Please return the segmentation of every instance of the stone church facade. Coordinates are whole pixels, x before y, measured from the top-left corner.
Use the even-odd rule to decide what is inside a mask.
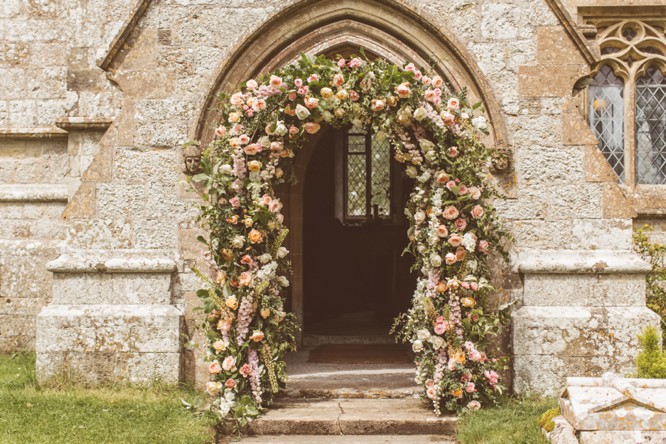
[[[513,299],[511,339],[514,390],[555,394],[566,376],[631,372],[639,333],[647,324],[659,325],[658,316],[645,307],[645,274],[649,267],[632,252],[632,228],[647,222],[665,232],[666,197],[664,129],[647,131],[633,121],[644,115],[635,110],[642,91],[653,91],[665,120],[666,8],[655,0],[635,0],[630,7],[620,0],[302,0],[112,0],[3,0],[0,7],[0,351],[35,349],[40,380],[67,371],[91,380],[199,380],[201,353],[185,345],[195,331],[198,282],[190,268],[202,259],[196,220],[197,195],[188,190],[182,165],[182,144],[191,139],[209,140],[216,123],[215,97],[248,79],[293,60],[299,53],[324,54],[360,47],[397,64],[409,60],[432,68],[485,105],[492,132],[487,142],[504,151],[509,161],[495,172],[503,196],[494,203],[515,237],[510,267],[503,273],[502,294]],[[286,192],[294,270],[291,307],[300,314],[307,295],[303,291],[302,189],[294,187]],[[606,110],[609,103],[619,108],[592,130],[590,112]],[[639,89],[648,71],[654,77],[649,89]],[[619,124],[621,135],[607,134],[609,122]]]

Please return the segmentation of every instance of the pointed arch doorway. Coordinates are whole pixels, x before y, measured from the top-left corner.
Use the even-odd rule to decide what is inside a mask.
[[[407,244],[407,223],[403,210],[412,185],[395,163],[387,141],[358,128],[338,129],[328,128],[313,148],[304,175],[301,195],[303,220],[302,230],[303,254],[303,331],[305,343],[352,341],[369,342],[386,342],[393,318],[407,309],[416,284],[415,275],[410,273],[411,257],[402,254]]]

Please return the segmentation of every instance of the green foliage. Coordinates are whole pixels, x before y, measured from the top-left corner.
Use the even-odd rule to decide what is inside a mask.
[[[634,246],[635,250],[647,261],[651,264],[652,268],[648,274],[646,279],[647,289],[647,306],[658,314],[662,319],[662,330],[666,332],[666,245],[660,243],[652,242],[648,235],[653,229],[648,225],[645,226],[635,231],[633,236]],[[666,344],[666,335],[663,336],[665,346]]]
[[[544,410],[552,408],[557,404],[555,399],[530,398],[526,399],[504,398],[498,406],[466,413],[462,418],[457,427],[457,439],[463,444],[547,444],[548,442],[544,436],[538,423],[538,419]]]
[[[552,432],[554,428],[555,424],[554,425],[553,419],[561,414],[561,411],[559,407],[555,407],[548,410],[541,415],[538,421],[539,426],[543,429],[548,432]]]
[[[638,355],[636,359],[637,373],[637,378],[651,378],[666,379],[666,351],[662,350],[660,338],[657,329],[652,326],[648,326],[638,338],[641,344],[642,351]]]
[[[192,388],[162,384],[155,384],[147,386],[112,386],[93,388],[85,388],[64,384],[58,387],[38,387],[35,380],[35,358],[33,354],[18,354],[13,356],[0,355],[0,442],[4,444],[47,443],[51,444],[92,443],[144,444],[161,443],[203,444],[211,442],[214,419],[209,415],[192,415],[181,406],[181,399],[196,399],[196,393]]]

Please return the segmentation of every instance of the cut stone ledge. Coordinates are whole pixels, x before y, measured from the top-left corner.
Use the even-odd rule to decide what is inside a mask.
[[[67,186],[62,184],[2,184],[0,187],[0,202],[67,202],[69,198]]]
[[[641,259],[636,253],[630,250],[538,250],[536,251],[521,252],[512,259],[514,270],[525,274],[568,273],[576,274],[587,273],[635,273],[644,274],[651,270],[650,264]]]
[[[172,259],[166,257],[154,256],[146,256],[145,252],[100,252],[93,253],[89,251],[82,252],[67,252],[47,264],[47,269],[55,273],[76,273],[89,272],[126,273],[171,273],[177,270],[177,263]]]

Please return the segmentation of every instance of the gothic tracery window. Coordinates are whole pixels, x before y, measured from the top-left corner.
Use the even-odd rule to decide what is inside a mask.
[[[622,182],[630,186],[643,185],[666,185],[666,44],[663,21],[648,23],[636,20],[623,20],[614,22],[598,24],[601,55],[601,63],[588,89],[588,115],[590,127],[599,141],[599,147]]]

